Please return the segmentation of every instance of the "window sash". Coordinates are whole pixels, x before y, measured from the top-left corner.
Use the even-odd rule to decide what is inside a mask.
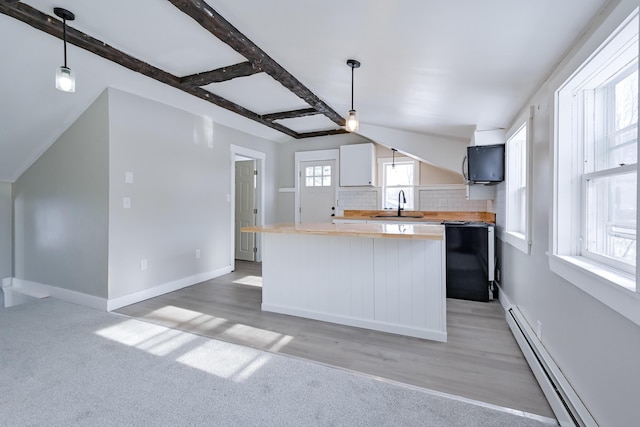
[[[528,194],[530,190],[528,188],[528,153],[530,144],[529,137],[529,130],[531,127],[531,116],[529,120],[522,122],[515,132],[509,137],[506,143],[507,170],[506,181],[506,219],[505,230],[521,239],[528,240]]]
[[[403,209],[413,210],[415,206],[414,188],[419,184],[419,162],[402,157],[401,159],[396,158],[394,162],[392,159],[379,159],[379,164],[382,170],[382,209],[398,209],[398,197],[400,190],[404,191],[407,203],[402,205]],[[397,167],[409,167],[404,177],[400,176],[394,178],[406,178],[394,183],[396,185],[388,185],[389,177],[389,173],[393,163]]]
[[[597,98],[597,88],[607,84],[618,71],[637,61],[639,16],[637,8],[608,35],[592,33],[586,44],[600,44],[586,60],[574,70],[567,70],[572,74],[555,90],[555,108],[553,156],[554,177],[551,246],[548,255],[550,270],[636,324],[640,326],[640,286],[636,285],[637,265],[629,274],[615,267],[609,260],[583,256],[583,208],[587,181],[606,176],[616,168],[621,172],[626,168],[634,168],[637,177],[636,165],[619,166],[612,163],[598,170],[584,166],[584,160],[589,160],[590,146],[586,144],[591,134],[590,129],[578,122],[578,112],[589,105],[590,97]],[[611,28],[618,23],[609,20],[608,24]],[[635,197],[639,194],[636,181]]]
[[[635,274],[637,244],[636,235],[636,220],[637,216],[636,207],[636,189],[632,192],[617,193],[607,186],[612,180],[629,174],[633,183],[637,183],[637,166],[633,164],[582,175],[582,198],[583,202],[581,226],[581,255],[600,263],[605,264],[629,274]],[[632,219],[625,219],[622,208],[625,203],[633,208],[634,214]],[[622,199],[617,204],[615,199]]]

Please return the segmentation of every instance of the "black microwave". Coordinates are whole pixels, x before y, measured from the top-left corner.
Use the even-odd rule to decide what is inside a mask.
[[[467,147],[466,166],[466,171],[463,166],[463,172],[466,172],[465,177],[468,182],[473,183],[485,184],[498,183],[504,181],[505,167],[505,148],[504,144],[491,145],[471,146]]]

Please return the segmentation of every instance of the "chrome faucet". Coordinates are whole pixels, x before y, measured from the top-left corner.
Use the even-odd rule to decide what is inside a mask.
[[[406,204],[406,200],[404,191],[402,190],[400,190],[398,196],[398,211],[397,216],[399,217],[401,216],[401,212],[403,209],[401,203],[404,204]]]

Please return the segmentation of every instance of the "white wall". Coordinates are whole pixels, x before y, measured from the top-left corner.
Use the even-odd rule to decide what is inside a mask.
[[[110,88],[110,110],[109,283],[109,298],[112,299],[178,281],[196,280],[203,275],[211,275],[232,267],[231,249],[230,175],[231,167],[230,144],[239,145],[259,151],[268,152],[266,167],[276,174],[276,152],[275,143],[239,132],[187,112]],[[271,175],[265,178],[267,210],[266,221],[275,220],[275,178]],[[125,209],[122,200],[127,197],[131,199],[131,208]],[[133,183],[125,183],[126,172],[133,173]],[[141,270],[141,262],[144,258],[147,262],[147,270]],[[200,258],[196,259],[195,250],[200,249]]]
[[[13,186],[14,220],[14,277],[79,292],[98,297],[107,297],[108,162],[108,100],[106,94],[102,94],[73,125],[69,127],[51,147],[19,177]]]
[[[582,45],[578,45],[552,77],[522,109],[527,110],[529,105],[536,106],[533,124],[532,225],[533,229],[531,255],[527,255],[504,243],[498,245],[502,275],[502,289],[518,307],[534,330],[538,321],[542,322],[542,342],[598,423],[603,426],[629,426],[638,424],[637,402],[640,395],[640,330],[638,326],[550,271],[546,252],[550,250],[551,216],[553,187],[552,158],[554,90],[581,63],[596,44],[589,49],[581,49]],[[504,226],[504,186],[500,185],[497,202],[498,226]],[[618,16],[626,16],[638,5],[637,0],[621,0]],[[604,38],[614,27],[607,23],[609,29],[601,33]],[[590,32],[599,31],[595,25]]]
[[[368,139],[373,142],[391,148],[396,148],[400,154],[404,153],[408,154],[417,159],[460,174],[462,161],[466,153],[466,147],[470,142],[462,139],[435,135],[428,135],[422,134],[363,123],[361,123],[358,135]]]
[[[280,161],[279,166],[279,187],[295,187],[295,152],[304,151],[308,151],[337,149],[342,145],[369,142],[365,139],[355,134],[342,134],[342,135],[308,138],[298,140],[294,140],[281,144],[280,148],[279,157]]]
[[[12,277],[12,229],[13,225],[12,202],[12,187],[11,183],[0,183],[0,287],[3,278],[7,278]]]
[[[0,185],[0,225],[10,238],[10,215],[12,202],[15,212],[14,278],[101,298],[104,304],[92,300],[88,303],[99,307],[111,300],[179,284],[188,285],[231,270],[233,264],[230,238],[232,225],[229,199],[231,163],[230,143],[265,153],[265,220],[273,223],[277,216],[276,172],[278,165],[278,144],[236,131],[202,117],[114,89],[109,89],[13,184],[13,201],[5,203],[11,195],[11,185]],[[6,238],[0,239],[2,273],[11,276],[11,258],[4,253]],[[126,172],[132,172],[133,182],[125,182]],[[129,198],[131,208],[124,209],[123,198]],[[147,260],[147,270],[141,270],[141,259]],[[57,296],[64,298],[66,294],[55,291]],[[196,249],[200,249],[200,258],[196,258]]]

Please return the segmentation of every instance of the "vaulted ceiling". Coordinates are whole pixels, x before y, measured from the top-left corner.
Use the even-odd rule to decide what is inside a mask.
[[[480,2],[472,0],[323,1],[275,0],[150,0],[94,2],[66,0],[0,1],[0,49],[3,57],[0,75],[0,181],[12,181],[74,121],[106,87],[114,87],[181,108],[266,139],[278,141],[342,133],[343,117],[350,107],[351,69],[345,64],[348,57],[360,60],[363,66],[355,71],[355,106],[363,122],[418,133],[469,139],[475,129],[506,128],[531,94],[542,83],[595,14],[604,6],[606,0],[489,0]],[[63,7],[75,13],[76,20],[69,22],[69,66],[78,75],[75,94],[58,92],[53,85],[55,70],[62,62],[61,22],[53,13],[53,7]]]

